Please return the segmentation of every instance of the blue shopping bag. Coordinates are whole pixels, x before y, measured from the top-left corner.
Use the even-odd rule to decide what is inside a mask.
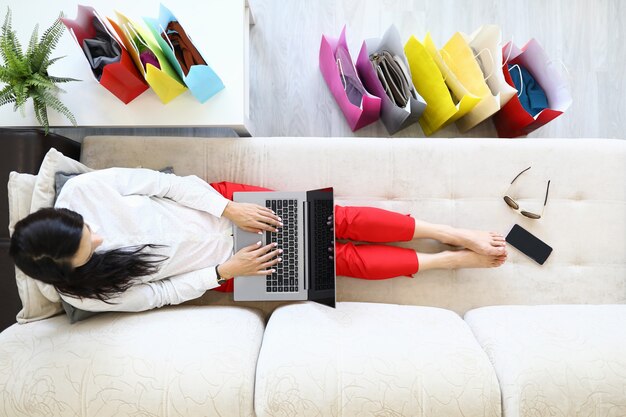
[[[187,68],[183,62],[182,67],[177,56],[173,40],[174,34],[168,28],[171,22],[178,22],[178,20],[171,11],[161,4],[158,19],[144,17],[144,20],[158,44],[172,66],[197,100],[203,103],[224,88],[224,84],[220,78],[206,62],[193,43],[189,40],[189,44],[195,51],[204,63],[191,65]]]

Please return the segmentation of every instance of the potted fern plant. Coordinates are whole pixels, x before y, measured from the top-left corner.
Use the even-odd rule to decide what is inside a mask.
[[[80,80],[70,78],[57,77],[48,75],[48,67],[63,57],[50,58],[51,52],[56,46],[64,30],[64,27],[59,17],[38,40],[38,25],[36,25],[30,39],[27,50],[23,52],[22,47],[11,24],[11,10],[7,7],[7,13],[0,32],[0,56],[3,62],[0,68],[0,106],[13,103],[15,111],[19,109],[24,117],[25,107],[29,98],[33,99],[34,113],[38,121],[44,128],[46,135],[49,131],[48,108],[52,109],[68,118],[75,127],[76,121],[72,113],[57,97],[57,93],[64,92],[57,84]],[[3,88],[1,84],[6,84]]]

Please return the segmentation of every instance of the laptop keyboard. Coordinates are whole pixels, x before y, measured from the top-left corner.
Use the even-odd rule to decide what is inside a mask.
[[[266,243],[277,243],[279,249],[283,249],[282,257],[282,261],[273,268],[277,271],[266,277],[266,291],[274,293],[289,293],[298,291],[298,227],[297,222],[298,200],[288,199],[290,200],[266,200],[266,207],[271,209],[282,219],[283,227],[276,232],[266,232]]]
[[[334,279],[334,262],[329,256],[330,254],[328,250],[334,240],[334,232],[330,230],[330,226],[326,226],[329,216],[333,215],[333,200],[314,200],[314,206],[316,231],[315,242],[317,242],[314,249],[315,253],[316,267],[315,289],[320,290],[333,289],[335,284]],[[323,224],[325,227],[318,227]]]

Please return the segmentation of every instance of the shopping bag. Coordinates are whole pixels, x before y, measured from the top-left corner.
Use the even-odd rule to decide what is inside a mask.
[[[176,72],[171,66],[158,45],[154,40],[151,33],[141,25],[137,24],[129,19],[120,12],[116,11],[117,23],[110,19],[109,21],[128,50],[136,65],[150,86],[157,95],[163,104],[166,104],[187,90]]]
[[[481,97],[473,94],[463,85],[444,60],[441,53],[436,47],[430,33],[427,33],[424,42],[424,46],[426,50],[439,69],[452,96],[456,103],[458,109],[456,113],[446,121],[442,127],[444,127],[451,123],[456,121],[466,115],[476,107],[481,101]]]
[[[503,73],[500,69],[502,62],[502,47],[501,30],[499,26],[495,25],[484,25],[476,30],[473,34],[469,36],[469,44],[486,78],[486,82],[491,91],[494,96],[499,94],[500,102],[500,107],[504,106],[507,102],[517,94],[517,90],[506,82]]]
[[[338,39],[322,36],[319,57],[319,67],[327,86],[333,95],[352,131],[355,131],[378,120],[380,116],[381,99],[366,91],[357,73],[348,50],[345,33],[345,25]]]
[[[166,57],[195,98],[202,104],[224,88],[224,84],[220,78],[207,63],[205,59],[193,43],[180,22],[171,11],[161,4],[158,19],[143,17],[145,21]]]
[[[545,93],[548,101],[548,107],[533,116],[524,109],[516,94],[493,118],[499,137],[516,137],[526,135],[549,122],[564,113],[572,103],[572,98],[566,81],[562,76],[557,68],[551,61],[540,44],[535,39],[531,39],[521,50],[511,42],[504,46],[503,51],[504,60],[508,57],[511,65],[518,65],[529,71]],[[507,65],[503,65],[503,75],[510,86],[514,85]]]
[[[412,35],[403,48],[409,64],[413,82],[418,92],[426,100],[426,107],[419,120],[421,126],[424,132],[428,136],[467,113],[472,107],[478,103],[478,99],[474,99],[469,96],[463,96],[464,103],[456,102],[452,97],[439,68],[423,44]]]
[[[114,36],[93,7],[78,5],[77,15],[76,19],[61,18],[61,19],[82,50],[92,70],[92,73],[98,82],[123,102],[127,104],[146,90],[148,86],[139,72],[128,52],[120,41]]]
[[[444,46],[441,51],[443,59],[449,69],[456,77],[461,84],[472,94],[481,98],[480,102],[470,111],[464,116],[458,119],[456,123],[461,132],[465,132],[491,116],[500,109],[500,102],[499,95],[494,95],[486,84],[485,79],[486,76],[482,71],[477,62],[466,38],[461,33],[456,32]]]
[[[357,60],[356,69],[364,85],[369,92],[381,99],[381,119],[389,134],[393,134],[418,121],[426,106],[426,102],[416,91],[411,78],[409,68],[397,28],[392,25],[381,38],[370,39],[366,40],[361,49]],[[383,53],[387,52],[397,60],[396,64],[406,71],[406,80],[410,93],[405,106],[398,106],[388,94],[380,79],[376,68],[369,58]]]

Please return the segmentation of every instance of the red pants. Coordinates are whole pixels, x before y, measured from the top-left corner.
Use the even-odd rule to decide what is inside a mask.
[[[336,268],[336,275],[374,280],[391,278],[399,276],[410,276],[418,272],[419,266],[416,252],[410,249],[384,245],[356,245],[351,242],[344,243],[336,242],[335,252]],[[335,206],[335,226],[334,230],[336,239],[382,243],[387,242],[409,241],[413,237],[415,226],[415,220],[409,216],[376,208],[362,207],[349,207]],[[225,197],[231,201],[234,192],[257,191],[273,191],[266,188],[227,182],[211,183],[212,187]],[[233,279],[215,290],[225,292],[233,292]]]

